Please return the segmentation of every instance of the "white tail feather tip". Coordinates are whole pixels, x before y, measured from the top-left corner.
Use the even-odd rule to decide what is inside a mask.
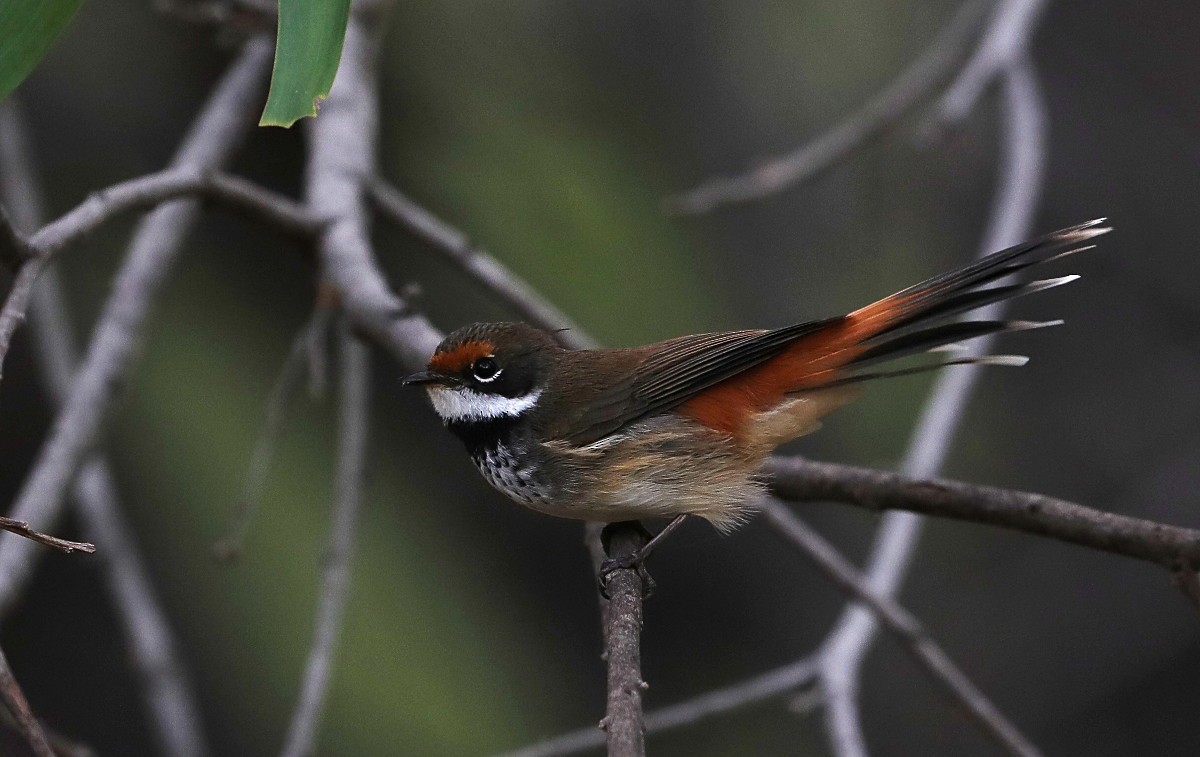
[[[968,348],[964,342],[953,342],[931,348],[926,351],[932,353],[947,352],[960,352]]]
[[[1081,278],[1081,276],[1076,274],[1072,274],[1061,277],[1034,281],[1028,285],[1030,291],[1042,291],[1063,285],[1071,283]]]
[[[982,365],[989,365],[1018,367],[1026,365],[1029,361],[1029,357],[1021,355],[993,355],[979,358],[977,362]]]
[[[1042,321],[1010,321],[1008,325],[1009,330],[1029,330],[1062,325],[1065,323],[1061,318],[1056,320]]]

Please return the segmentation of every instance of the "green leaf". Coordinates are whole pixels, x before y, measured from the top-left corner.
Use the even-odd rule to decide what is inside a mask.
[[[82,4],[82,0],[0,0],[0,101],[20,84],[45,54],[52,41],[57,38]]]
[[[349,16],[350,0],[280,0],[277,42],[271,83],[267,103],[260,121],[260,126],[279,126],[287,128],[301,118],[316,116],[319,101],[327,98],[338,67]]]

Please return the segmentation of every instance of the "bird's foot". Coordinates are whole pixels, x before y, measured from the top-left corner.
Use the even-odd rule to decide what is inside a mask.
[[[651,549],[646,549],[656,541],[652,534],[638,521],[626,521],[607,524],[601,532],[601,542],[606,554],[610,552],[613,533],[620,528],[634,528],[640,535],[643,546],[627,555],[606,558],[600,565],[598,577],[599,590],[605,599],[611,599],[609,584],[613,574],[620,570],[636,570],[641,582],[643,599],[649,598],[655,587],[655,583],[643,564]]]
[[[600,565],[598,577],[598,583],[601,594],[605,599],[611,599],[609,584],[614,573],[621,570],[635,569],[641,581],[643,600],[648,599],[653,593],[656,583],[647,570],[644,564],[644,558],[640,551],[623,557],[605,559]]]

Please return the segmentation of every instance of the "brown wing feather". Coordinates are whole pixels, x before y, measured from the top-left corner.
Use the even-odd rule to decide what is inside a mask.
[[[559,419],[555,427],[546,430],[551,438],[563,438],[575,445],[589,444],[641,418],[672,409],[697,393],[777,355],[801,334],[820,328],[828,322],[823,321],[795,325],[775,330],[745,330],[685,336],[628,351],[595,351],[570,353],[559,373],[571,383],[572,407],[557,408],[546,416]],[[589,374],[609,376],[608,385],[598,386],[589,383]],[[635,360],[623,369],[611,363],[627,355],[635,355]],[[596,370],[602,364],[605,370]]]
[[[841,317],[802,323],[774,330],[745,330],[686,336],[632,350],[604,350],[570,353],[561,367],[561,379],[570,382],[571,391],[552,394],[572,397],[571,407],[556,407],[545,416],[557,419],[547,436],[577,445],[590,444],[641,418],[674,409],[712,427],[737,436],[748,418],[781,402],[788,395],[842,383],[859,358],[873,362],[912,353],[915,345],[925,349],[973,335],[1026,326],[1018,322],[972,322],[966,326],[943,326],[913,334],[911,329],[942,320],[950,315],[1039,288],[1033,285],[980,290],[976,288],[1072,251],[1068,248],[1107,231],[1094,221],[1014,246],[928,280]]]

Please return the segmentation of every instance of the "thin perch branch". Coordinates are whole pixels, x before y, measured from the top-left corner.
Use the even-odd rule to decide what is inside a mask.
[[[327,543],[313,641],[309,654],[300,695],[282,752],[283,757],[303,757],[314,752],[317,733],[333,665],[334,656],[350,591],[350,578],[358,519],[363,497],[365,464],[369,419],[369,393],[370,367],[368,350],[343,326],[339,341],[342,365],[338,457],[332,521]]]
[[[709,212],[722,205],[758,200],[810,179],[850,155],[854,150],[894,125],[938,88],[946,84],[968,54],[969,46],[988,4],[982,0],[968,0],[920,57],[884,90],[859,110],[820,135],[789,153],[770,159],[748,172],[733,176],[712,178],[693,189],[665,200],[667,212],[683,214],[699,214]]]
[[[642,691],[647,687],[641,675],[640,639],[643,617],[643,579],[635,568],[615,570],[608,578],[609,606],[605,618],[605,658],[607,662],[607,710],[601,726],[606,731],[607,753],[609,757],[645,757]],[[634,555],[645,543],[644,534],[632,524],[610,527],[608,557],[622,558]]]
[[[961,671],[915,617],[888,596],[872,588],[860,572],[828,542],[777,500],[767,499],[760,504],[766,520],[804,553],[840,588],[869,607],[876,617],[901,643],[914,660],[960,704],[981,729],[1012,754],[1032,757],[1040,753]]]
[[[764,470],[773,494],[789,501],[834,501],[877,510],[897,510],[993,525],[1046,537],[1175,569],[1185,566],[1200,570],[1200,531],[1102,511],[1041,494],[1017,491],[942,479],[921,479],[887,471],[794,458],[771,458]]]

